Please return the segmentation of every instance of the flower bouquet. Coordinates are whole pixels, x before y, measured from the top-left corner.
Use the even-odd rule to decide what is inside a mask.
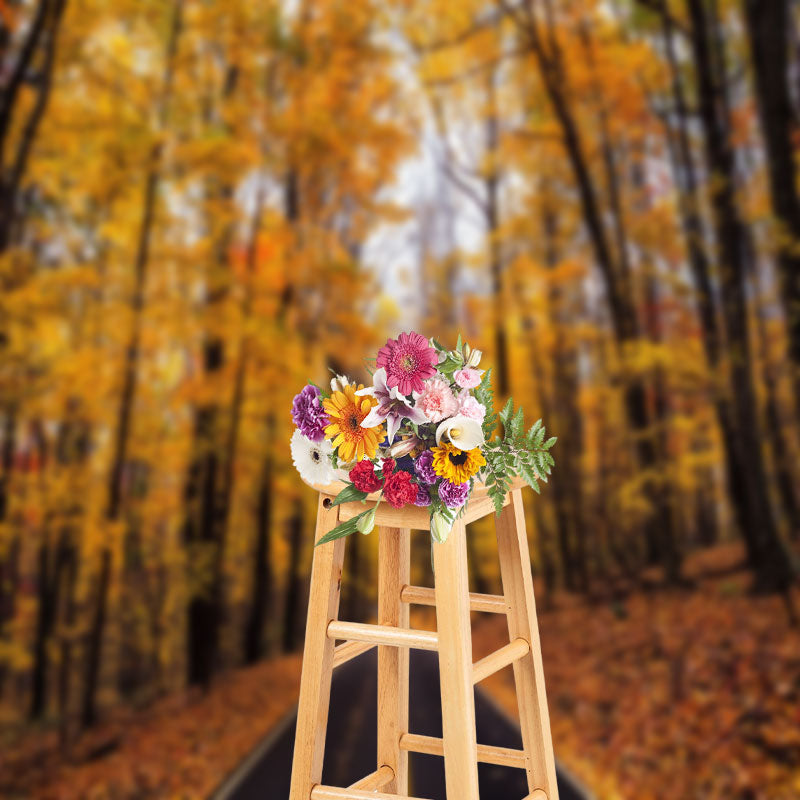
[[[513,478],[520,477],[538,493],[540,480],[545,482],[554,462],[550,451],[557,438],[546,439],[541,419],[525,432],[522,408],[515,410],[512,398],[498,415],[494,412],[490,370],[480,370],[481,352],[458,340],[455,350],[447,350],[435,340],[412,332],[387,341],[375,358],[371,386],[350,383],[346,377],[336,375],[330,382],[330,390],[309,383],[293,400],[292,417],[297,427],[290,442],[293,461],[304,481],[318,487],[342,479],[346,484],[332,504],[365,500],[372,492],[398,510],[408,504],[430,508],[430,529],[433,541],[444,542],[457,518],[464,512],[477,481],[483,483],[499,515]],[[317,545],[357,532],[370,533],[376,523],[374,506],[328,532]],[[499,420],[502,424],[502,436],[495,436]]]

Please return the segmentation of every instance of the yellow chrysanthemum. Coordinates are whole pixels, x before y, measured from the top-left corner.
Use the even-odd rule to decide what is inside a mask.
[[[463,451],[448,443],[444,443],[440,446],[432,448],[433,458],[432,466],[435,473],[453,483],[463,483],[467,481],[481,469],[486,463],[485,458],[478,447],[467,451]]]
[[[346,462],[363,459],[364,455],[374,459],[379,442],[383,439],[382,425],[371,428],[362,428],[361,424],[377,401],[371,396],[356,396],[354,392],[363,389],[363,385],[346,385],[342,391],[336,391],[323,401],[323,407],[331,422],[325,427],[325,436],[332,441],[332,446],[338,449],[339,461]]]

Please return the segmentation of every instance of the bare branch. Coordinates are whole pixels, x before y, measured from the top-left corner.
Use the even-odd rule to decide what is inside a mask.
[[[23,44],[18,58],[7,84],[0,95],[0,156],[2,156],[5,139],[9,130],[12,110],[17,96],[42,35],[51,4],[49,0],[40,0],[35,15]]]
[[[486,201],[475,188],[471,185],[461,176],[456,171],[454,164],[447,160],[442,160],[441,166],[445,175],[468,199],[472,201],[484,217],[488,214],[488,210]]]
[[[667,4],[664,0],[635,0],[640,6],[659,15],[663,19],[668,19],[669,23],[675,30],[688,37],[691,33],[689,29],[669,11]]]
[[[500,20],[502,15],[498,13],[490,13],[486,17],[475,20],[473,24],[451,37],[439,39],[425,44],[412,42],[412,46],[418,54],[425,54],[457,46],[467,41],[475,35],[497,24]]]
[[[425,85],[432,88],[441,88],[457,84],[464,80],[494,69],[496,67],[505,61],[524,56],[528,54],[528,48],[520,47],[474,66],[460,73],[445,78],[433,79],[425,81]]]

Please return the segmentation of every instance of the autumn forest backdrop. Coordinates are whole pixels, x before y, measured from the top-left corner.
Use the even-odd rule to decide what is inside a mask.
[[[800,144],[800,9],[794,0],[68,0],[0,0],[0,795],[11,797],[203,797],[231,771],[296,698],[316,500],[291,468],[291,398],[307,380],[324,381],[330,369],[364,379],[363,357],[403,329],[454,342],[458,332],[485,353],[499,397],[511,395],[558,436],[555,475],[541,497],[526,498],[557,756],[602,798],[795,798],[800,796],[800,600],[795,581],[800,536],[800,202],[795,161]],[[375,536],[349,542],[342,617],[367,620],[374,609]],[[477,524],[470,535],[472,582],[477,591],[497,590],[498,575],[491,526]],[[415,570],[425,570],[428,545],[415,542]],[[489,643],[498,633],[489,622],[475,636]]]

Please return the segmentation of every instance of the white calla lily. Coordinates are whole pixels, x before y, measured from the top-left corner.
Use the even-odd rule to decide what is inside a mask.
[[[483,445],[485,441],[481,424],[475,420],[462,415],[457,415],[441,422],[436,431],[436,441],[437,445],[441,444],[441,440],[445,435],[454,446],[461,450],[470,450]]]

